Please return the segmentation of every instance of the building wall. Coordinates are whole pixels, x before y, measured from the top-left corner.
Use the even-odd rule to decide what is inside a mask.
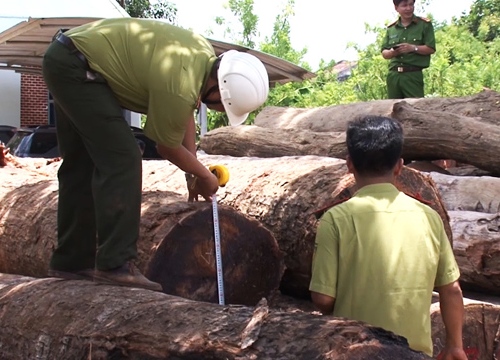
[[[21,101],[20,112],[21,116],[20,123],[21,127],[42,125],[46,125],[49,123],[48,108],[48,91],[42,76],[24,73],[21,76]]]
[[[21,75],[20,100],[20,123],[6,124],[8,125],[19,126],[23,127],[45,125],[49,124],[49,100],[47,88],[42,76],[32,74],[24,73]],[[141,115],[137,113],[126,111],[124,114],[125,118],[132,126],[141,127]]]
[[[15,72],[8,70],[0,70],[0,88],[1,92],[0,101],[0,125],[8,125],[18,127],[20,123],[20,81],[21,75]]]

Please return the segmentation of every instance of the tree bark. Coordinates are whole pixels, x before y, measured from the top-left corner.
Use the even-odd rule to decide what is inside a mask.
[[[379,328],[369,326],[356,321],[295,312],[289,313],[269,308],[264,300],[255,309],[243,306],[223,306],[192,301],[146,290],[99,285],[86,281],[70,281],[51,279],[36,279],[10,275],[0,275],[0,358],[8,360],[27,359],[65,360],[144,359],[211,359],[215,360],[270,359],[277,360],[304,359],[401,359],[414,360],[431,358],[423,354],[409,349],[405,339]]]
[[[404,157],[408,159],[423,159],[427,160],[444,159],[453,159],[459,162],[470,164],[496,175],[500,173],[500,159],[494,155],[500,152],[500,129],[498,125],[459,115],[443,112],[418,110],[404,102],[394,104],[393,117],[402,122],[405,134]]]
[[[285,128],[307,130],[318,132],[344,132],[348,122],[365,115],[392,116],[394,105],[405,102],[420,111],[441,112],[454,114],[472,118],[479,118],[484,122],[499,125],[500,113],[500,93],[488,90],[470,96],[445,98],[431,97],[432,98],[378,100],[326,107],[310,108],[266,107],[256,116],[254,124],[261,127],[272,128]],[[444,125],[445,129],[449,127]]]
[[[205,165],[218,164],[226,165],[231,176],[228,184],[218,192],[219,203],[256,220],[271,232],[284,256],[285,272],[280,285],[281,290],[288,295],[309,297],[309,285],[317,222],[316,213],[338,200],[332,193],[337,189],[343,190],[341,182],[348,171],[343,160],[315,156],[270,158],[240,158],[203,155],[198,157]],[[5,271],[38,276],[46,273],[48,259],[54,243],[56,226],[55,221],[57,188],[54,180],[49,191],[43,187],[43,183],[37,185],[31,190],[25,189],[21,192],[12,192],[13,199],[22,198],[16,209],[9,205],[10,233],[0,233],[0,249],[5,249],[4,254],[16,254]],[[141,242],[148,245],[140,253],[141,269],[148,269],[146,262],[152,258],[151,248],[160,252],[164,258],[171,250],[167,245],[158,247],[167,233],[174,234],[167,220],[171,220],[187,233],[187,229],[180,227],[180,216],[175,217],[177,210],[169,214],[170,208],[162,199],[170,192],[176,192],[175,200],[180,203],[188,196],[183,172],[166,161],[144,161],[143,166],[143,214],[141,224]],[[431,204],[440,214],[451,238],[447,216],[432,182],[429,177],[411,169],[405,169],[397,183],[402,190]],[[26,251],[30,254],[42,254],[38,249],[49,237],[53,240],[44,246],[48,249],[37,259],[24,258],[18,262],[14,261]],[[49,212],[53,222],[45,226],[46,232],[35,224],[45,217],[43,212]],[[35,230],[23,230],[21,235],[22,222],[27,215]],[[21,272],[21,267],[29,266],[26,262],[40,267],[32,272]],[[162,265],[165,269],[164,278],[168,278],[167,273],[171,271],[170,262],[163,261]],[[201,232],[212,234],[210,219]],[[241,232],[251,239],[253,235],[242,227]],[[38,200],[39,193],[51,193]],[[36,236],[38,240],[30,243],[30,239]],[[251,240],[240,240],[252,244]],[[7,214],[6,210],[0,214]]]
[[[500,94],[493,91],[487,91],[470,97],[456,98],[434,98],[395,100],[383,100],[311,109],[275,108],[266,108],[256,117],[255,124],[262,127],[275,129],[268,132],[258,149],[252,147],[252,151],[258,151],[259,157],[263,152],[270,154],[272,150],[278,150],[277,157],[288,151],[287,155],[302,155],[309,149],[317,155],[343,158],[345,153],[339,145],[342,137],[338,132],[345,132],[348,122],[362,115],[378,115],[389,116],[401,121],[404,127],[405,139],[403,157],[407,160],[425,160],[452,159],[475,166],[496,175],[500,174],[500,159],[492,154],[497,154],[500,150],[500,133],[498,117],[500,113]],[[327,136],[317,136],[317,144],[327,141],[330,146],[318,145],[304,145],[300,142],[314,140],[314,135],[309,134],[298,136],[294,134],[301,130],[306,131],[329,133],[331,138]],[[207,152],[214,154],[223,154],[224,148],[219,139],[212,137],[210,146],[206,144]],[[233,132],[236,136],[235,140],[230,136],[224,138],[233,141],[246,140],[242,136],[244,129],[226,130],[226,136]],[[286,148],[279,149],[279,144],[286,141],[295,141],[296,149],[289,144]],[[259,131],[252,129],[245,133],[245,137],[253,139],[249,131],[254,131],[259,136]],[[242,146],[243,150],[247,151],[246,146]],[[483,149],[489,149],[488,154]]]
[[[468,211],[490,213],[500,213],[500,178],[485,176],[480,177],[472,176],[459,176],[445,175],[434,172],[430,173],[430,174],[440,194],[445,208],[449,211]]]
[[[305,130],[291,129],[287,128],[283,129],[274,129],[248,125],[249,126],[225,127],[217,128],[204,135],[200,140],[200,148],[208,154],[217,155],[227,155],[237,157],[259,157],[266,158],[286,156],[300,156],[309,155],[326,156],[336,158],[344,159],[347,151],[345,143],[345,132],[328,132],[324,133]]]
[[[347,168],[343,160],[321,157],[308,156],[300,157],[256,158],[200,155],[199,159],[206,164],[223,164],[229,169],[230,179],[225,188],[220,188],[218,194],[221,203],[232,207],[255,219],[272,232],[285,256],[285,273],[281,283],[281,289],[284,293],[294,296],[309,297],[309,285],[317,222],[316,213],[322,209],[330,206],[338,200],[336,189],[340,193],[344,188],[354,185],[341,183],[347,172]],[[402,190],[430,204],[441,215],[451,242],[451,231],[448,218],[431,178],[413,169],[404,169],[397,184]],[[182,173],[165,164],[150,162],[144,164],[145,189],[151,191],[168,189],[187,195]]]
[[[461,274],[460,281],[466,289],[500,295],[500,214],[490,214],[466,211],[450,211],[450,223],[453,233],[454,241],[453,245],[455,257],[459,266]]]
[[[452,159],[478,167],[493,174],[500,174],[500,158],[491,154],[497,154],[500,150],[500,128],[492,124],[450,113],[425,111],[415,109],[405,102],[400,102],[394,105],[394,112],[392,116],[402,122],[404,128],[405,140],[403,147],[403,157],[407,160],[425,160]],[[288,156],[315,155],[332,157],[344,159],[346,155],[345,132],[313,132],[308,129],[272,128],[261,128],[257,126],[241,126],[215,129],[206,134],[200,141],[200,148],[208,154],[217,155],[271,157]],[[487,154],[483,149],[488,149]]]
[[[464,298],[465,312],[463,331],[463,335],[464,349],[469,360],[487,360],[496,359],[500,357],[499,338],[499,326],[500,306],[495,305],[488,303],[476,301]],[[439,359],[438,354],[440,354],[444,347],[446,336],[446,331],[443,325],[439,303],[433,303],[431,308],[432,337],[434,345],[433,354],[435,358]]]
[[[184,197],[174,192],[143,192],[140,235],[137,264],[147,277],[162,284],[165,292],[196,300],[218,302],[212,207],[208,202],[187,203]],[[2,195],[0,203],[0,272],[19,274],[30,276],[45,276],[48,269],[50,256],[57,242],[57,204],[58,188],[57,181],[21,171],[17,176],[1,179],[12,189]],[[232,208],[221,204],[218,208],[219,224],[224,280],[225,299],[227,303],[252,305],[278,288],[284,269],[283,256],[273,235],[257,221],[244,215]],[[26,184],[21,180],[27,176],[34,183]],[[17,183],[24,184],[15,188]]]

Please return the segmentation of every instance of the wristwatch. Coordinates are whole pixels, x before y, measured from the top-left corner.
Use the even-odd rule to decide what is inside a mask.
[[[418,46],[416,46],[415,45],[414,52],[418,52]]]

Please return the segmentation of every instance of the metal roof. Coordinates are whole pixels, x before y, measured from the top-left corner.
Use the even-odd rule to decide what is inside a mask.
[[[71,28],[99,19],[97,18],[75,18],[65,17],[63,18],[31,18],[16,25],[0,33],[0,64],[0,69],[5,69],[14,70],[20,72],[41,73],[42,58],[54,35],[60,28]]]
[[[0,69],[6,69],[18,72],[41,73],[42,58],[55,33],[62,28],[71,28],[99,19],[95,18],[60,17],[62,18],[31,18],[16,25],[0,33]],[[212,44],[217,55],[228,50],[233,49],[250,53],[259,58],[264,64],[268,72],[271,84],[309,79],[317,75],[303,68],[292,63],[274,56],[238,45],[215,40],[209,39]]]

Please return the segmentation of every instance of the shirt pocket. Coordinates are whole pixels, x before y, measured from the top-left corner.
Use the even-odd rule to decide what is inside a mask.
[[[395,45],[400,44],[401,42],[399,38],[398,34],[392,34],[389,36],[388,43],[389,48],[391,48]]]
[[[423,36],[420,32],[420,34],[410,34],[408,37],[407,42],[411,44],[419,45],[423,44]]]

